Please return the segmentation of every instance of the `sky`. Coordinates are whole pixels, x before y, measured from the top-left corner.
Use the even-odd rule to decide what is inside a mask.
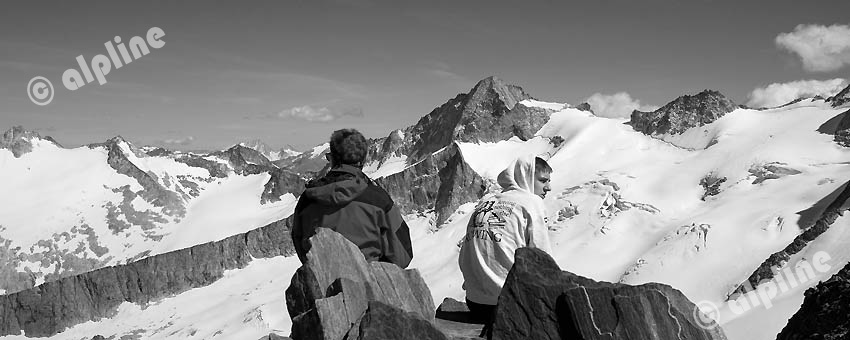
[[[0,20],[0,132],[17,125],[55,138],[67,148],[101,141],[119,135],[138,145],[154,145],[186,150],[221,150],[241,141],[259,139],[276,148],[287,147],[303,150],[326,141],[332,131],[349,126],[361,130],[367,137],[378,138],[409,125],[458,94],[468,92],[478,80],[493,75],[520,86],[537,99],[575,104],[588,101],[601,116],[624,117],[633,109],[652,110],[682,95],[716,89],[737,103],[758,106],[779,105],[802,95],[833,91],[847,84],[850,55],[850,2],[657,0],[637,1],[335,1],[133,2],[15,2],[4,5]],[[105,44],[119,37],[124,46],[135,36],[145,39],[152,28],[159,28],[162,34],[149,45],[149,52],[109,72],[89,83],[76,59],[81,55],[88,66],[97,55],[110,56]],[[63,76],[79,72],[82,86],[72,91],[63,83]],[[40,75],[53,85],[52,97],[29,81]],[[45,105],[36,105],[45,98],[53,98]],[[33,101],[30,89],[38,90]]]

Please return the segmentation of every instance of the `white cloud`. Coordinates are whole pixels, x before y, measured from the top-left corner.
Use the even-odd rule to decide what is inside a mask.
[[[174,145],[180,145],[184,146],[189,145],[194,141],[194,137],[192,136],[186,136],[188,137],[177,139],[167,139],[162,141],[163,144]]]
[[[801,59],[804,68],[808,71],[828,72],[837,70],[850,63],[850,26],[837,24],[832,26],[814,25],[798,25],[793,32],[779,34],[775,39],[775,43],[780,47],[797,54]]]
[[[794,100],[801,98],[812,97],[818,95],[825,97],[829,97],[834,95],[848,85],[846,79],[837,78],[829,80],[801,80],[784,83],[773,83],[765,87],[760,87],[753,90],[749,96],[747,106],[760,108],[765,107],[774,107],[786,104]]]
[[[295,107],[279,112],[277,117],[295,119],[313,122],[330,122],[347,116],[354,117],[364,117],[363,112],[361,108],[345,109],[335,109],[323,106],[319,107],[315,107],[308,105]]]
[[[658,106],[642,105],[639,100],[633,99],[627,92],[619,92],[611,95],[596,93],[592,95],[585,100],[590,106],[596,116],[610,118],[629,118],[633,110],[648,111],[652,111],[658,108]]]

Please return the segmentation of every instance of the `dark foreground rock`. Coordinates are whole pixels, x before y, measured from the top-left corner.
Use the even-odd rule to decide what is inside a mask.
[[[837,340],[850,338],[850,263],[827,281],[819,283],[816,287],[806,290],[803,303],[799,310],[790,318],[788,323],[778,335],[777,340]]]
[[[667,285],[655,283],[633,286],[595,281],[561,270],[549,255],[539,249],[523,248],[517,251],[515,264],[510,271],[499,299],[492,339],[619,339],[664,340],[727,339],[719,327],[707,329],[700,327],[695,318],[695,306],[681,292]]]
[[[367,262],[355,245],[336,232],[325,228],[319,228],[316,234],[309,239],[310,247],[305,264],[297,270],[286,293],[287,308],[292,319],[292,338],[296,340],[315,339],[449,339],[434,326],[434,304],[427,286],[417,270],[413,269],[404,270],[393,264],[380,262]]]
[[[282,220],[260,228],[225,239],[150,257],[124,265],[103,268],[75,276],[67,277],[12,294],[0,296],[0,336],[21,334],[23,330],[29,337],[45,337],[54,335],[73,325],[112,316],[120,304],[128,302],[144,305],[156,300],[184,292],[192,288],[206,286],[222,278],[226,270],[244,268],[255,258],[265,258],[295,254],[286,220]]]
[[[736,104],[717,91],[706,90],[692,96],[688,95],[682,96],[652,112],[646,112],[634,110],[629,123],[634,129],[647,135],[662,134],[679,134],[689,129],[709,124],[738,108]]]

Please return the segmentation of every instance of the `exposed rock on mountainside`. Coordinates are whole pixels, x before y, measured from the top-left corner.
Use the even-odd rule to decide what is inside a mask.
[[[630,123],[635,130],[648,135],[661,134],[679,134],[691,128],[708,124],[740,107],[719,92],[710,90],[705,90],[696,95],[684,95],[656,110],[651,112],[645,112],[634,110],[631,115]]]
[[[373,159],[382,160],[394,153],[407,155],[411,164],[456,141],[471,142],[492,142],[509,139],[514,136],[524,139],[530,138],[548,119],[550,112],[544,109],[527,107],[518,104],[521,100],[532,99],[521,87],[507,84],[499,78],[491,76],[480,81],[467,94],[460,94],[421,118],[415,125],[403,130],[404,140],[398,148],[382,149],[382,154],[376,154]]]
[[[453,142],[495,142],[508,139],[515,136],[523,140],[531,138],[548,120],[552,110],[519,104],[522,100],[533,99],[521,87],[508,84],[496,77],[489,77],[480,81],[467,93],[458,95],[420,119],[415,125],[391,132],[387,137],[369,140],[370,150],[366,163],[377,164],[376,168],[391,159],[402,159],[409,166],[406,170],[375,180],[386,189],[405,213],[433,209],[437,209],[437,224],[444,222],[459,205],[480,198],[484,192],[483,181],[465,162]],[[320,148],[328,148],[324,145],[295,157],[285,158],[275,162],[276,165],[307,177],[314,175],[326,164]]]
[[[843,117],[836,127],[835,136],[834,138],[837,143],[845,147],[850,147],[850,110],[843,112]]]
[[[264,187],[264,191],[261,196],[261,204],[279,201],[281,196],[287,193],[291,193],[295,196],[299,196],[305,188],[305,180],[299,174],[283,169],[274,168],[274,169],[269,170],[271,177]]]
[[[720,186],[728,179],[725,177],[721,177],[716,174],[712,172],[707,175],[700,180],[700,184],[704,189],[704,193],[700,200],[705,201],[707,197],[712,196],[718,195],[720,192]]]
[[[143,171],[130,161],[125,153],[123,146],[128,146],[128,152],[134,152],[129,144],[122,137],[117,136],[103,143],[89,144],[89,148],[103,147],[108,150],[108,164],[119,173],[135,179],[145,189],[138,193],[143,199],[157,207],[162,207],[164,213],[173,216],[184,216],[186,208],[183,201],[180,196],[176,193],[167,189],[158,182],[153,173],[147,173]]]
[[[826,134],[834,135],[835,142],[844,147],[850,147],[850,110],[843,112],[829,120],[820,126],[817,131]]]
[[[832,339],[847,339],[850,335],[850,290],[850,263],[843,268],[843,269],[826,281],[820,283],[815,287],[806,290],[804,300],[799,310],[789,319],[788,323],[778,335],[777,340]]]
[[[509,273],[499,299],[492,339],[652,339],[662,340],[675,339],[727,339],[720,327],[706,329],[700,326],[694,316],[705,316],[679,291],[665,284],[652,283],[636,286],[595,281],[561,270],[552,258],[540,249],[522,248],[516,252],[516,261]]]
[[[306,261],[296,272],[286,293],[287,307],[293,323],[291,337],[296,340],[313,339],[448,339],[434,325],[434,305],[429,289],[416,269],[404,270],[393,264],[380,262],[367,262],[356,246],[341,235],[329,229],[319,228],[316,234],[309,239],[310,247]]]
[[[228,161],[234,172],[241,175],[256,174],[266,171],[275,166],[268,159],[259,152],[253,149],[239,145],[236,145],[226,150],[212,153],[211,155],[220,157]]]
[[[849,85],[835,95],[826,99],[826,102],[832,103],[832,107],[838,107],[850,102],[850,85]]]
[[[801,251],[813,240],[828,230],[836,220],[840,216],[850,208],[850,181],[848,181],[808,210],[801,212],[800,227],[806,231],[796,237],[793,242],[780,251],[771,255],[754,271],[748,279],[730,294],[730,299],[758,288],[758,284],[763,281],[772,279],[775,275],[774,271],[781,269],[793,255]]]
[[[23,331],[29,336],[43,337],[54,335],[73,325],[107,317],[115,313],[117,307],[124,302],[129,302],[144,305],[162,298],[183,292],[192,288],[209,285],[222,277],[225,270],[243,268],[254,258],[264,258],[294,254],[287,220],[281,220],[260,228],[222,240],[150,257],[125,265],[107,267],[43,284],[31,289],[7,295],[0,296],[0,335],[16,335]]]
[[[753,165],[748,171],[751,175],[756,177],[752,184],[758,184],[767,180],[776,179],[791,175],[797,175],[801,173],[800,171],[786,166],[787,164],[779,162],[771,162],[771,163],[760,165]]]
[[[14,157],[18,158],[32,150],[32,139],[40,139],[48,141],[59,146],[59,144],[49,136],[43,138],[36,132],[26,130],[21,126],[15,126],[5,132],[0,140],[0,149],[8,149],[13,153]]]
[[[261,204],[279,201],[282,194],[291,193],[296,196],[300,195],[304,188],[305,181],[303,176],[287,169],[278,168],[274,163],[270,161],[258,151],[251,148],[240,145],[236,145],[224,151],[210,154],[226,159],[235,173],[242,175],[246,175],[263,173],[267,173],[271,175],[269,181],[265,184],[263,193],[261,196]]]
[[[255,150],[270,161],[274,161],[280,159],[285,155],[281,151],[275,150],[271,147],[259,139],[255,139],[243,142],[238,145],[249,148]]]
[[[406,213],[434,209],[437,215],[437,226],[443,223],[461,204],[479,199],[488,191],[484,180],[464,161],[461,151],[455,143],[448,147],[425,158],[418,163],[398,173],[374,180],[388,192],[402,211]]]

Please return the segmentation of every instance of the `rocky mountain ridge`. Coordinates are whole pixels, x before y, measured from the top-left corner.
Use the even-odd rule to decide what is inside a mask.
[[[665,134],[680,134],[691,128],[707,125],[740,107],[719,92],[711,90],[705,90],[695,95],[687,95],[681,96],[651,113],[634,110],[631,115],[630,124],[635,130],[648,135]]]
[[[777,337],[777,340],[832,339],[847,339],[850,335],[850,290],[850,263],[828,280],[820,283],[815,287],[806,290],[804,300],[799,310],[793,315]]]
[[[831,103],[833,107],[839,107],[844,105],[850,102],[850,85],[849,85],[835,95],[826,99],[826,102]]]
[[[122,303],[127,302],[143,305],[198,287],[209,285],[222,277],[225,270],[243,268],[255,258],[263,258],[279,256],[292,256],[294,252],[287,220],[281,220],[255,230],[232,236],[220,241],[207,243],[176,251],[149,257],[132,263],[102,268],[78,275],[66,277],[15,293],[0,296],[0,335],[18,335],[23,331],[28,336],[44,337],[54,335],[73,325],[110,317]]]
[[[0,292],[11,293],[32,287],[36,284],[146,257],[162,238],[170,232],[169,226],[178,225],[186,216],[188,207],[207,189],[219,186],[223,181],[235,176],[270,175],[265,185],[258,188],[257,206],[277,202],[287,193],[298,195],[303,189],[304,179],[299,175],[277,167],[258,152],[238,145],[223,151],[206,154],[172,151],[160,148],[136,147],[119,135],[106,141],[72,149],[65,149],[51,139],[43,138],[36,133],[19,127],[15,127],[3,134],[2,147],[10,150],[16,159],[32,151],[36,160],[47,155],[60,159],[74,155],[86,154],[85,161],[72,160],[60,161],[56,164],[75,162],[74,167],[100,172],[102,178],[83,179],[80,183],[51,182],[54,186],[79,188],[82,195],[73,202],[82,201],[86,206],[71,206],[72,201],[63,201],[60,195],[56,195],[58,206],[41,212],[51,217],[52,225],[38,226],[60,231],[38,235],[34,244],[21,243],[14,237],[16,225],[0,219]],[[35,171],[18,174],[24,182],[39,181],[37,173],[54,172],[54,169],[36,169],[41,162],[28,166]],[[78,211],[75,216],[61,215],[68,212]],[[4,214],[5,219],[16,217]],[[76,177],[86,177],[84,172]]]

